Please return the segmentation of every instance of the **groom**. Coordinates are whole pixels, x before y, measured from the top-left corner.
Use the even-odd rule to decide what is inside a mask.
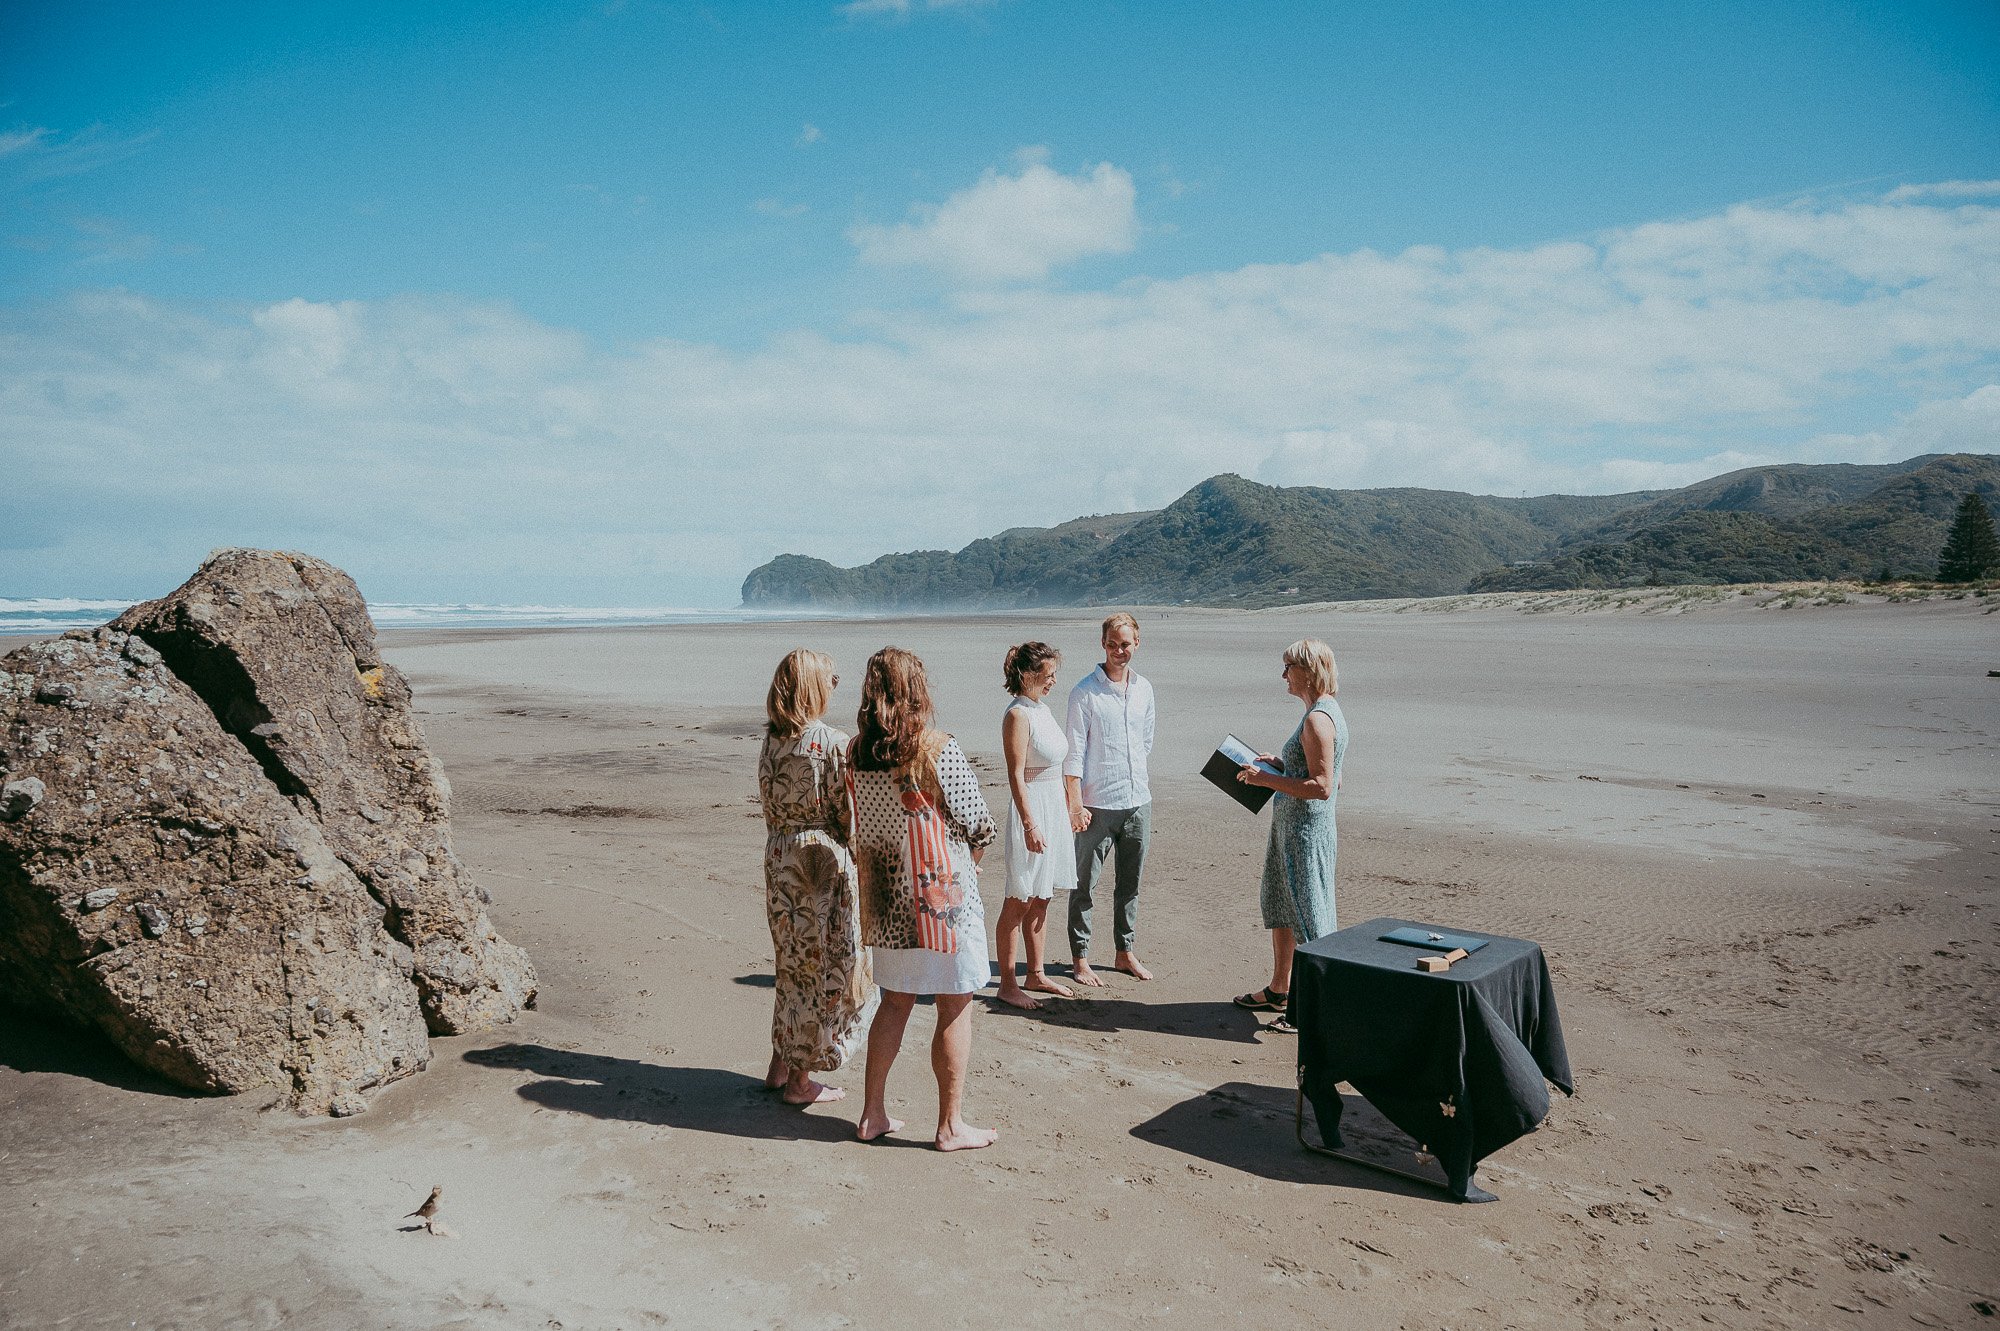
[[[1076,839],[1077,885],[1070,900],[1068,925],[1076,980],[1083,985],[1103,985],[1088,963],[1093,893],[1106,857],[1114,857],[1114,969],[1146,981],[1154,977],[1133,952],[1139,879],[1150,835],[1150,795],[1146,764],[1154,741],[1155,715],[1153,687],[1129,667],[1140,638],[1135,617],[1120,611],[1103,621],[1101,637],[1105,661],[1071,690],[1067,714],[1068,753],[1063,766],[1065,791]]]

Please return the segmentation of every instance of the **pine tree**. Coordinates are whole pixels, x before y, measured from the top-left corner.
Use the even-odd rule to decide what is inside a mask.
[[[1940,582],[1963,583],[2000,575],[2000,538],[1987,505],[1977,494],[1968,493],[1960,504],[1939,558],[1938,577]]]

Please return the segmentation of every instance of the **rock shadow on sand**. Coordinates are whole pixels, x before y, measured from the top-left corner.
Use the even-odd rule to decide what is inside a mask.
[[[1305,1150],[1295,1136],[1295,1090],[1233,1081],[1175,1105],[1131,1129],[1131,1135],[1229,1169],[1280,1182],[1328,1185],[1433,1200],[1441,1194],[1420,1184]],[[1439,1190],[1445,1186],[1444,1174],[1433,1164],[1426,1170],[1414,1162],[1415,1145],[1356,1093],[1343,1094],[1342,1134],[1348,1150],[1399,1169],[1435,1173]],[[1319,1141],[1310,1106],[1306,1111],[1307,1140]]]
[[[612,1120],[647,1123],[693,1131],[767,1140],[854,1141],[854,1125],[845,1119],[804,1112],[786,1104],[758,1078],[722,1069],[672,1066],[530,1044],[509,1044],[468,1051],[463,1059],[478,1066],[529,1072],[542,1079],[517,1086],[517,1095],[544,1108]]]
[[[59,1022],[12,1007],[0,1006],[0,1065],[25,1073],[55,1073],[83,1078],[124,1091],[173,1098],[200,1098],[208,1093],[179,1085],[136,1065],[101,1033]]]

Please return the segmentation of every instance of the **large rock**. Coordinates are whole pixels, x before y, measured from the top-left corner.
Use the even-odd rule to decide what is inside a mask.
[[[360,1092],[424,1067],[429,1045],[411,976],[412,953],[384,930],[384,909],[329,844],[315,820],[277,790],[263,767],[145,641],[111,629],[26,646],[0,660],[0,999],[49,1011],[99,1028],[137,1062],[191,1088],[233,1092],[276,1083],[304,1110],[352,1112]]]
[[[387,909],[387,931],[414,951],[414,981],[431,1032],[463,1033],[508,1020],[534,1001],[536,975],[524,951],[498,936],[485,909],[485,895],[471,883],[449,844],[447,780],[424,744],[405,679],[380,657],[364,601],[349,576],[321,560],[293,553],[240,549],[218,552],[182,587],[161,600],[134,606],[111,626],[144,638],[261,766],[272,787],[309,814],[334,852]]]

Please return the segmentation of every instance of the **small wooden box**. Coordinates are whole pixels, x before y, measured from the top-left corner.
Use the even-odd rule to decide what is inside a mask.
[[[1446,971],[1450,968],[1451,960],[1443,956],[1425,956],[1417,959],[1416,964],[1418,969],[1427,973],[1437,973]]]

